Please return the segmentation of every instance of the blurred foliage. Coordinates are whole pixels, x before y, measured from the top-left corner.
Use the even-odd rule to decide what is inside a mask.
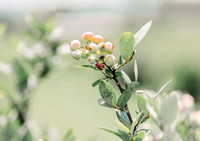
[[[14,73],[8,75],[15,77],[15,81],[7,84],[13,84],[5,87],[8,88],[2,87],[7,83],[7,79],[1,80],[2,86],[0,90],[0,140],[6,140],[10,141],[14,140],[32,140],[33,136],[33,132],[28,130],[27,124],[21,124],[28,121],[27,115],[29,112],[29,101],[36,87],[31,84],[29,80],[38,80],[42,79],[47,76],[52,70],[53,64],[51,58],[55,57],[57,48],[60,46],[61,42],[59,41],[51,40],[48,35],[50,35],[55,28],[56,24],[54,18],[50,18],[45,21],[40,21],[34,14],[30,21],[28,29],[24,33],[24,39],[26,39],[26,48],[32,48],[32,45],[41,42],[47,45],[47,51],[49,56],[42,57],[39,55],[33,59],[27,58],[26,57],[27,52],[20,52],[17,57],[12,59],[12,64],[10,65]],[[200,91],[199,88],[199,83],[200,77],[196,71],[184,66],[184,67],[177,68],[175,83],[176,89],[180,89],[184,91],[187,91],[192,94],[195,98],[195,100],[198,100]],[[180,134],[184,141],[188,141],[188,136],[184,136],[189,132],[191,136],[193,136],[197,141],[200,139],[199,135],[200,129],[198,129],[186,121],[180,120],[177,125],[176,133]],[[6,25],[0,23],[0,41],[2,45],[2,39],[8,38],[6,42],[17,42],[17,39],[5,35],[6,29]],[[143,76],[144,73],[150,75],[149,69],[140,70],[140,75],[139,80],[146,83],[150,83],[149,82],[145,75]],[[71,129],[69,132],[70,134],[69,139],[76,139],[72,136],[71,138]],[[43,140],[47,140],[48,136],[44,135],[45,136]],[[151,76],[148,78],[154,80]],[[43,136],[42,133],[38,136]]]
[[[151,121],[148,123],[151,124],[152,129],[151,132],[149,136],[151,136],[151,140],[149,141],[162,141],[160,140],[167,141],[199,141],[199,137],[200,133],[199,131],[200,119],[200,112],[196,110],[194,99],[191,95],[178,91],[174,91],[169,94],[163,93],[165,94],[159,95],[155,100],[151,99],[157,94],[154,92],[149,90],[145,90],[143,94],[144,95],[148,102],[148,108],[151,114]],[[154,123],[155,127],[152,127]]]
[[[56,28],[56,24],[53,16],[44,21],[40,21],[36,16],[29,13],[28,16],[27,22],[29,27],[24,33],[24,38],[23,45],[19,43],[18,48],[19,54],[13,59],[12,64],[1,63],[0,70],[7,75],[7,78],[12,80],[10,75],[15,78],[12,85],[0,82],[0,88],[1,92],[0,111],[1,114],[0,119],[0,140],[7,141],[29,141],[36,140],[43,135],[42,131],[35,126],[34,130],[34,126],[28,115],[29,113],[30,99],[40,80],[48,75],[52,71],[54,63],[52,62],[52,58],[60,56],[56,52],[58,47],[63,43],[61,41],[49,36],[54,36],[53,33]],[[75,140],[74,135],[72,138],[72,130],[70,130],[65,138],[66,141],[70,141]],[[5,33],[6,26],[0,23],[0,38]],[[52,139],[51,140],[52,136],[47,134],[44,140],[52,141],[58,139]]]
[[[200,73],[197,73],[196,70],[192,69],[190,66],[184,65],[180,65],[177,69],[176,67],[175,76],[175,84],[174,89],[180,90],[190,93],[194,97],[196,102],[200,102]]]

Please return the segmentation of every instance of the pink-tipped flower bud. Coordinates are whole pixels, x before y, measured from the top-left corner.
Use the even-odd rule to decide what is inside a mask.
[[[71,51],[73,51],[77,50],[80,46],[80,41],[78,40],[73,40],[72,42],[71,40],[70,46],[69,46]]]
[[[190,112],[189,118],[190,122],[200,125],[200,111],[195,111],[191,113]]]
[[[94,43],[90,43],[88,47],[88,49],[91,54],[95,54],[97,52],[98,48],[98,46]]]
[[[97,44],[101,43],[102,41],[103,43],[103,37],[99,35],[95,35],[93,38],[93,42]]]
[[[92,54],[88,57],[88,61],[90,64],[94,64],[96,62],[95,57],[96,56]]]
[[[189,109],[193,108],[195,103],[194,102],[194,98],[189,94],[184,94],[183,96],[182,94],[181,101],[179,103],[179,108],[182,110]]]
[[[112,67],[113,67],[116,61],[116,57],[115,59],[114,55],[107,55],[104,62],[105,62],[107,66]]]
[[[79,50],[74,51],[72,53],[72,57],[77,60],[79,60],[81,56],[81,51]]]
[[[81,52],[81,57],[84,59],[88,58],[88,57],[90,54],[88,50],[84,49],[82,49]]]
[[[106,51],[108,54],[112,54],[114,50],[114,44],[113,46],[111,42],[107,42],[106,44],[105,42],[106,47]]]
[[[96,60],[99,61],[104,60],[104,59],[106,55],[106,53],[104,52],[100,52],[99,49],[95,55]]]
[[[105,43],[102,42],[98,44],[98,47],[99,51],[104,52],[105,52],[107,48],[106,47]]]
[[[96,62],[95,65],[95,67],[99,69],[99,70],[103,70],[105,66],[103,65],[105,64],[101,64]]]
[[[88,42],[93,40],[94,34],[91,32],[87,32],[83,34],[82,37],[84,41]]]

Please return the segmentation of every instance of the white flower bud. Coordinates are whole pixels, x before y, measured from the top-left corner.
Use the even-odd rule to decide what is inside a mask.
[[[90,64],[94,64],[96,62],[95,55],[91,54],[88,58],[88,61]]]
[[[88,49],[91,54],[95,54],[97,52],[98,48],[98,46],[94,43],[90,43],[88,47]]]
[[[114,44],[113,46],[111,42],[108,42],[104,45],[106,45],[106,51],[108,54],[112,54],[114,50]]]
[[[191,122],[196,123],[199,125],[200,125],[200,111],[197,111],[190,113],[189,118]]]
[[[74,51],[72,53],[72,57],[77,60],[79,60],[81,56],[81,51],[79,50]]]
[[[81,57],[84,59],[86,59],[89,55],[90,54],[88,50],[84,49],[82,49],[81,52]]]
[[[87,41],[92,41],[93,39],[94,34],[91,32],[87,32],[83,34],[82,37],[84,41],[89,42]]]
[[[98,47],[99,51],[104,52],[105,52],[107,48],[106,47],[105,43],[102,42],[98,44]]]
[[[70,46],[69,46],[71,51],[73,51],[77,50],[80,46],[80,41],[78,40],[73,40],[72,42],[71,40]]]
[[[182,95],[182,96],[179,102],[179,109],[182,111],[188,109],[190,109],[194,107],[194,98],[189,94],[186,94]]]
[[[106,53],[104,52],[100,52],[99,49],[95,55],[95,57],[97,61],[104,60],[104,59],[106,55]]]
[[[103,43],[103,37],[99,35],[95,35],[93,38],[93,42],[97,44],[101,43],[102,41]]]
[[[106,65],[111,67],[114,66],[114,65],[116,61],[116,57],[115,59],[114,55],[107,55],[104,62],[106,63]]]
[[[187,108],[192,108],[194,105],[194,99],[191,95],[187,94],[184,94],[182,97],[182,101],[186,109]]]

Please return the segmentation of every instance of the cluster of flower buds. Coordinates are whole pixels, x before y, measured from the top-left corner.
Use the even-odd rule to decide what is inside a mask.
[[[114,67],[116,64],[116,57],[113,55],[112,54],[114,50],[114,45],[110,42],[103,43],[104,40],[102,36],[98,35],[94,35],[94,34],[90,32],[87,32],[82,35],[82,39],[86,42],[86,46],[81,46],[81,44],[79,40],[73,40],[69,45],[69,47],[72,52],[72,57],[77,60],[81,59],[79,58],[87,59],[90,64],[95,64],[95,68],[96,67],[101,70],[104,68],[104,64],[105,64],[110,67]]]

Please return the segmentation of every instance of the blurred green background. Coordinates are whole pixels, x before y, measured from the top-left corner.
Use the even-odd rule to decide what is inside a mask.
[[[11,63],[13,57],[18,56],[17,48],[20,42],[24,42],[23,33],[27,26],[25,22],[29,18],[25,13],[30,11],[35,14],[43,21],[46,17],[53,16],[56,20],[56,25],[62,29],[62,32],[58,32],[60,39],[66,43],[66,47],[70,40],[77,39],[81,40],[82,33],[89,31],[103,36],[106,41],[110,41],[114,44],[116,49],[115,53],[118,55],[118,43],[119,37],[122,32],[129,31],[135,33],[148,21],[153,20],[152,26],[147,35],[137,47],[137,53],[135,57],[138,63],[140,88],[143,89],[150,89],[158,91],[161,86],[170,79],[175,79],[166,90],[167,92],[178,89],[191,94],[195,97],[196,102],[200,101],[200,41],[200,20],[199,16],[200,10],[200,1],[179,0],[175,1],[166,0],[161,2],[155,0],[150,2],[146,0],[124,0],[96,1],[88,0],[84,1],[78,0],[40,1],[26,0],[16,0],[10,4],[8,0],[0,3],[0,22],[7,25],[6,38],[0,40],[5,43],[0,44],[0,62]],[[114,111],[105,108],[99,107],[96,101],[100,96],[97,88],[91,88],[91,83],[102,75],[89,70],[84,70],[73,67],[78,64],[87,64],[87,60],[76,61],[72,59],[70,54],[66,54],[63,58],[64,63],[54,68],[53,72],[40,82],[32,97],[31,106],[29,117],[35,121],[38,127],[42,129],[49,127],[54,127],[59,131],[61,136],[65,133],[68,128],[73,127],[77,137],[82,140],[119,140],[112,135],[105,133],[97,128],[103,126],[115,129],[115,115]],[[133,68],[133,62],[127,65],[124,69],[134,81]],[[0,73],[0,81],[4,83],[10,83],[4,75]],[[133,113],[135,106],[134,99],[133,97],[130,106]]]

